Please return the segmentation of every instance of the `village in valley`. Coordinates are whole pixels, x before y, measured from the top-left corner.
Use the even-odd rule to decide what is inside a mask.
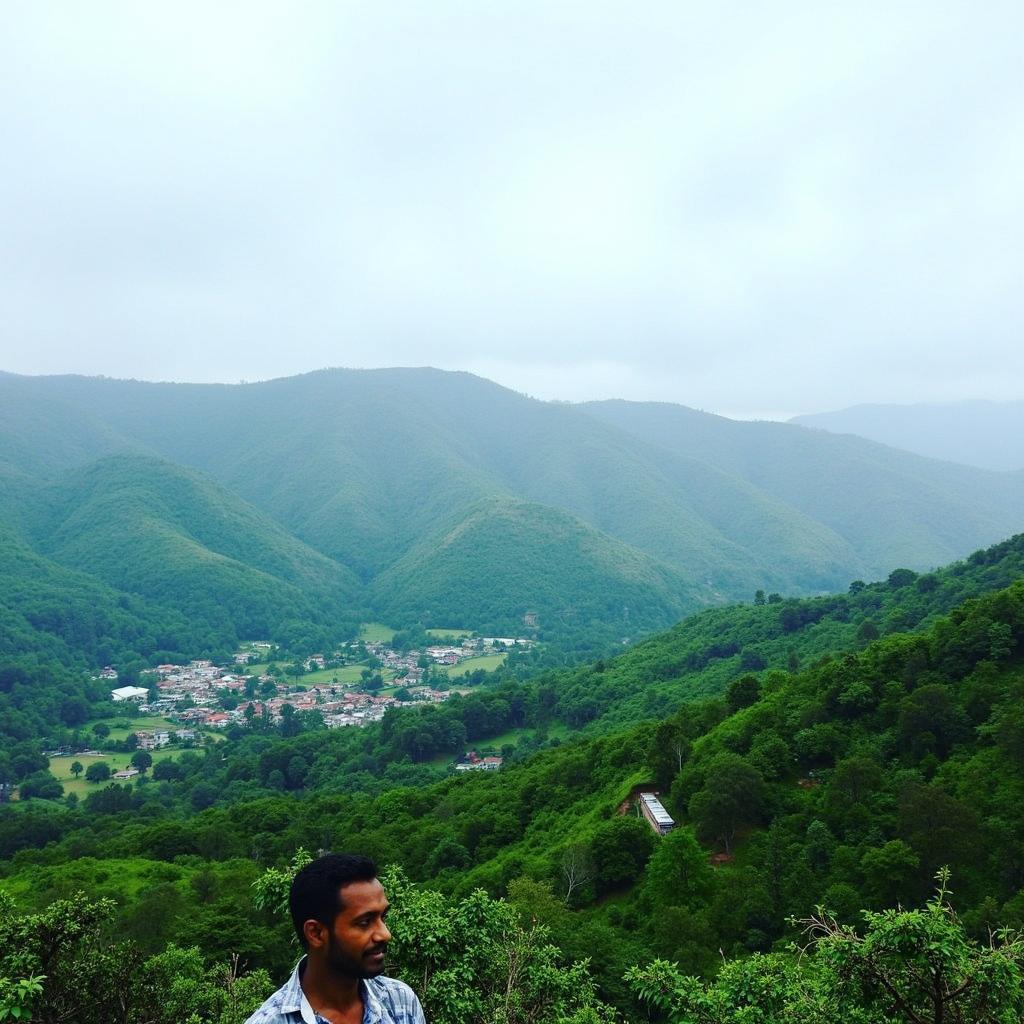
[[[327,728],[361,727],[382,720],[387,709],[445,702],[453,695],[471,692],[465,681],[498,667],[512,650],[529,648],[535,641],[516,637],[473,637],[466,631],[436,631],[438,642],[404,650],[392,645],[393,630],[374,625],[358,639],[343,644],[328,654],[316,653],[301,659],[287,658],[268,641],[255,640],[241,646],[229,667],[204,659],[158,665],[140,678],[141,685],[120,685],[116,666],[106,667],[98,677],[111,685],[110,700],[125,707],[125,720],[110,719],[115,729],[99,729],[117,737],[132,759],[122,767],[111,764],[110,780],[129,781],[144,773],[148,763],[133,752],[151,752],[150,763],[222,737],[230,727],[278,727],[288,716],[316,714]],[[109,752],[93,748],[90,741],[75,749],[50,750],[51,765],[68,789],[71,760],[109,760]],[[469,751],[452,766],[457,772],[497,770],[503,759]]]

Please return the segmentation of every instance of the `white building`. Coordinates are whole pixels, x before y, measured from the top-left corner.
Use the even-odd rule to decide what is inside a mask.
[[[115,689],[111,691],[111,699],[116,702],[131,701],[140,701],[148,697],[148,689],[139,687],[130,686],[126,686]]]

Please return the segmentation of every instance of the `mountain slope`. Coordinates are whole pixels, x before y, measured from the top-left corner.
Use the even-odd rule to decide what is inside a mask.
[[[194,471],[144,456],[114,456],[70,473],[48,487],[21,487],[21,508],[31,508],[28,539],[39,555],[65,568],[86,574],[120,591],[138,595],[215,629],[246,637],[276,634],[290,619],[323,624],[340,619],[354,620],[360,585],[351,572],[299,542],[272,520]]]
[[[21,896],[65,880],[67,860],[89,849],[83,871],[119,878],[111,863],[128,855],[158,861],[243,858],[255,845],[270,863],[286,863],[297,848],[327,835],[399,865],[442,891],[507,890],[528,917],[552,926],[562,947],[588,959],[612,993],[623,975],[622,949],[671,958],[688,970],[719,971],[722,951],[740,956],[796,938],[793,921],[823,904],[843,923],[859,920],[859,910],[915,902],[931,891],[939,866],[952,866],[954,903],[966,929],[985,938],[995,922],[1024,922],[1023,714],[1024,583],[961,603],[912,635],[895,631],[852,652],[839,651],[800,672],[773,672],[730,688],[724,699],[680,703],[670,717],[600,737],[565,741],[532,757],[509,756],[500,773],[470,773],[428,786],[401,770],[400,750],[423,762],[432,736],[449,755],[511,726],[522,742],[541,743],[551,723],[549,696],[561,688],[557,679],[481,693],[393,716],[363,731],[310,729],[285,740],[258,730],[224,744],[221,759],[183,759],[182,777],[170,783],[160,803],[143,789],[92,795],[85,813],[53,815],[47,830],[27,832],[24,818],[0,815],[0,850],[9,857],[42,835],[51,842],[14,875]],[[940,573],[925,587],[904,575],[855,593],[896,619],[917,616],[922,602],[941,604],[962,581],[964,593],[1020,573],[1024,543],[1020,537]],[[629,808],[630,794],[657,788],[680,827],[667,837],[656,836]],[[116,829],[114,815],[145,807],[129,836]],[[612,674],[632,652],[587,671]],[[237,892],[225,891],[225,913],[237,912]],[[196,932],[192,907],[177,927]],[[167,934],[170,914],[156,920]]]
[[[926,459],[854,437],[832,435],[787,424],[763,422],[737,422],[671,404],[611,401],[583,404],[584,412],[673,454],[702,459],[737,476],[832,530],[850,544],[861,557],[865,576],[886,575],[896,564],[921,569],[948,562],[968,551],[1019,531],[1024,524],[1024,474],[1003,474]]]
[[[543,635],[583,630],[608,633],[609,638],[660,628],[713,598],[705,587],[562,512],[539,505],[498,499],[483,502],[456,522],[423,540],[374,581],[374,603],[393,621],[417,620],[427,624],[478,624],[478,628],[506,633],[522,632],[525,613],[535,613]]]
[[[485,501],[518,501],[559,510],[630,547],[619,550],[625,575],[639,551],[679,574],[707,600],[746,598],[756,589],[810,593],[842,588],[851,578],[886,575],[897,564],[923,570],[1020,530],[1024,478],[937,463],[855,438],[839,438],[789,425],[737,423],[674,406],[614,402],[577,406],[538,402],[468,374],[424,369],[329,371],[248,385],[180,385],[72,377],[28,378],[0,375],[0,400],[54,421],[24,429],[16,415],[0,422],[0,464],[24,470],[29,464],[49,479],[117,451],[148,454],[200,470],[274,519],[297,538],[349,569],[384,598],[391,582],[373,583],[391,570],[408,575],[429,538],[439,538]],[[501,562],[480,566],[480,580],[505,571]]]
[[[791,423],[836,433],[853,434],[925,456],[996,470],[1024,470],[1024,402],[963,401],[905,405],[883,404],[865,404],[834,411],[797,416],[791,419]]]
[[[681,702],[722,695],[740,675],[771,669],[788,671],[815,664],[819,659],[863,650],[872,639],[892,634],[928,630],[937,619],[971,599],[1005,588],[1024,578],[1024,538],[1024,533],[937,571],[919,576],[907,570],[894,571],[888,579],[866,584],[857,580],[846,594],[712,608],[694,614],[664,632],[641,641],[608,663],[566,670],[554,680],[559,692],[557,711],[562,721],[589,721],[590,731],[599,731],[665,714]],[[578,709],[584,706],[592,709],[587,719],[581,719]]]
[[[188,624],[183,614],[119,592],[89,575],[58,565],[33,551],[16,532],[0,522],[0,654],[0,661],[25,660],[33,664],[52,662],[78,668],[102,666],[120,658],[122,662],[160,651],[202,650],[211,633],[208,627]]]

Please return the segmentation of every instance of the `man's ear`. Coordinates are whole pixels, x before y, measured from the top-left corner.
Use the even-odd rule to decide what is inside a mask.
[[[303,925],[303,933],[308,948],[319,948],[326,944],[328,935],[328,930],[323,923],[315,919],[307,919]]]

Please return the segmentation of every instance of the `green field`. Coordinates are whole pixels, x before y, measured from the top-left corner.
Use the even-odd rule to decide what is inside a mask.
[[[49,770],[63,785],[65,794],[76,793],[80,798],[103,787],[107,783],[90,783],[85,780],[84,773],[76,780],[69,769],[76,760],[86,769],[93,763],[100,761],[107,763],[113,772],[130,766],[131,753],[109,753],[100,755],[90,755],[82,754],[52,757],[49,762]],[[178,757],[188,748],[166,748],[150,752],[154,763]]]
[[[504,663],[507,657],[506,653],[501,654],[483,655],[468,659],[455,666],[450,666],[445,669],[450,679],[456,679],[469,673],[481,669],[492,671]]]
[[[475,744],[475,749],[493,749],[497,751],[505,744],[515,745],[526,735],[535,732],[532,728],[521,727],[508,730],[500,734],[478,740]],[[547,731],[548,738],[557,738],[562,739],[569,735],[571,730],[563,723],[555,723],[550,726]]]
[[[90,722],[83,728],[87,731],[91,730],[92,725],[102,722],[110,727],[109,740],[123,740],[132,732],[143,730],[172,730],[182,728],[180,724],[161,716],[135,716],[130,718],[110,717]]]
[[[352,686],[359,686],[361,682],[361,673],[367,667],[364,663],[360,663],[339,668],[319,670],[307,674],[294,681],[302,686],[306,687],[319,684],[331,684],[336,677],[339,685]],[[394,678],[394,673],[388,669],[380,669],[383,680],[388,681]],[[288,678],[289,683],[294,680]]]
[[[479,754],[486,753],[500,754],[502,746],[509,744],[517,746],[524,737],[534,734],[535,729],[526,727],[517,727],[489,737],[482,738],[471,744],[467,744],[467,749],[475,749]],[[552,724],[547,733],[548,739],[555,738],[563,739],[572,733],[569,727],[563,723]],[[437,766],[453,763],[451,754],[444,753],[432,758],[429,763]]]
[[[366,623],[361,626],[360,631],[360,637],[364,642],[373,643],[389,643],[394,637],[396,630],[381,623]]]
[[[426,634],[432,638],[437,639],[447,639],[449,638],[459,640],[472,635],[473,631],[468,629],[442,628],[431,628],[425,630]]]

